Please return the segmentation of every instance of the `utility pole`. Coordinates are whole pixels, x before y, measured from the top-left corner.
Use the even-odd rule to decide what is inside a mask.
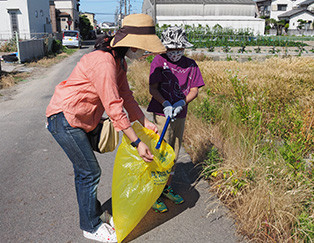
[[[125,14],[126,17],[127,15],[127,0],[124,0]]]
[[[154,21],[156,26],[157,22],[156,24],[157,20],[156,14],[157,16],[156,2],[158,0],[154,0],[154,9],[153,7],[154,11]]]
[[[119,9],[119,21],[118,22],[120,28],[122,24],[122,12],[123,0],[120,0],[120,2],[119,6],[120,4]]]

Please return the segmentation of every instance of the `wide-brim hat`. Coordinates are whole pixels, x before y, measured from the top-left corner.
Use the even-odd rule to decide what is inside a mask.
[[[155,33],[155,27],[153,19],[149,15],[143,14],[132,14],[127,16],[123,19],[122,28],[119,29],[109,45],[114,48],[117,47],[132,47],[145,50],[154,53],[161,53],[166,52],[166,48],[163,45],[158,37]]]
[[[161,37],[162,44],[168,49],[171,49],[186,48],[194,46],[188,41],[186,36],[185,31],[183,28],[175,26],[171,27],[168,27],[167,29],[162,32]]]

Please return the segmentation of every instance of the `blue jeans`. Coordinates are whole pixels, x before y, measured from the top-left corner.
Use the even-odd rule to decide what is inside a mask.
[[[48,129],[52,135],[65,152],[73,164],[75,179],[75,185],[79,209],[80,223],[80,229],[93,233],[97,230],[101,223],[100,215],[102,214],[101,205],[97,198],[97,189],[100,179],[101,171],[99,164],[91,147],[85,131],[80,128],[74,128],[70,126],[63,113],[62,112],[48,117]]]

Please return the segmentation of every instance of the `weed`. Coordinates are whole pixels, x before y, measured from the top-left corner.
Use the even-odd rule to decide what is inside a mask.
[[[232,56],[230,55],[231,56],[227,55],[226,60],[227,61],[233,61]]]
[[[255,48],[254,49],[256,53],[261,53],[261,48],[259,47]]]
[[[247,51],[245,51],[246,47],[247,46],[241,46],[241,47],[238,51],[238,53],[243,53]]]
[[[223,52],[227,53],[230,52],[231,48],[230,46],[224,46],[223,48]]]
[[[303,159],[313,153],[314,143],[313,58],[299,58],[270,58],[263,62],[248,62],[242,63],[222,61],[218,62],[208,61],[202,61],[198,63],[202,73],[206,88],[200,89],[199,96],[190,104],[186,124],[184,139],[184,145],[194,163],[203,162],[204,167],[203,176],[210,181],[212,190],[216,192],[220,199],[229,207],[236,217],[240,230],[250,238],[263,242],[310,242],[313,237],[313,175]],[[134,62],[130,68],[130,75],[134,89],[134,94],[143,104],[152,96],[143,89],[148,89],[147,76],[149,72],[149,62]]]
[[[222,162],[223,161],[219,153],[217,148],[213,147],[212,147],[206,155],[206,159],[204,162],[204,164],[202,174],[206,180],[212,177],[213,176],[217,175],[217,170]]]
[[[9,40],[5,42],[0,45],[0,52],[15,52],[17,51],[16,38],[14,37]]]
[[[270,48],[272,49],[269,50],[269,53],[274,54],[277,52],[276,47],[274,46]]]
[[[208,52],[214,52],[215,48],[214,46],[209,46],[208,48]]]

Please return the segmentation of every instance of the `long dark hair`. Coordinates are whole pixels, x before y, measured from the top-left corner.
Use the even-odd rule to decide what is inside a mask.
[[[120,59],[122,63],[120,64],[123,64],[125,55],[129,48],[130,47],[118,47],[114,48],[110,47],[110,43],[114,36],[111,36],[107,34],[105,34],[96,39],[95,44],[94,46],[95,50],[100,50],[111,53],[113,56],[113,49],[115,53],[115,58],[116,58]],[[124,65],[121,66],[124,67]]]

